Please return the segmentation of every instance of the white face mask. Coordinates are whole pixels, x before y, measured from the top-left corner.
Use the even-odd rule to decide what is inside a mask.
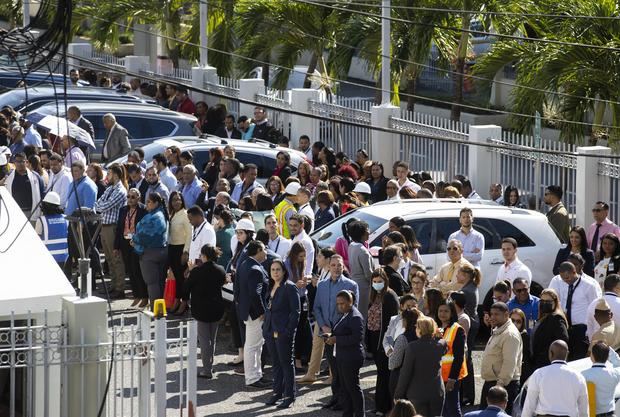
[[[382,282],[374,283],[373,281],[372,286],[375,290],[379,292],[383,290],[384,286],[384,283]]]

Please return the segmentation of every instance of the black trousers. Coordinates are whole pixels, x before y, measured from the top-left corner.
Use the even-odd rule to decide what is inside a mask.
[[[433,398],[429,398],[422,400],[414,399],[410,399],[417,413],[424,416],[442,416],[443,407],[444,401],[444,397],[439,393]]]
[[[280,336],[274,339],[272,331],[264,335],[266,347],[272,359],[273,375],[273,390],[275,395],[282,395],[287,398],[295,398],[295,366],[293,354],[295,341],[294,343],[295,338],[290,336]]]
[[[340,388],[340,377],[336,359],[333,355],[333,345],[325,344],[325,352],[330,368],[332,372],[332,381],[331,385],[332,397],[333,400],[339,400]]]
[[[571,326],[568,330],[569,340],[568,342],[569,352],[568,360],[570,361],[585,358],[588,354],[588,339],[586,335],[587,326],[584,324],[576,324]]]
[[[243,348],[245,339],[245,325],[239,320],[236,305],[234,301],[230,303],[230,314],[229,318],[233,342],[234,347],[238,349]]]
[[[181,298],[178,295],[182,293],[182,290],[185,279],[184,277],[184,273],[186,265],[181,262],[181,259],[183,252],[184,245],[168,245],[168,263],[172,271],[175,278],[176,284],[176,288],[177,298]]]
[[[120,245],[120,251],[122,255],[126,273],[129,276],[132,293],[134,298],[143,299],[148,298],[147,288],[141,272],[139,261],[139,256],[130,245],[128,240],[121,238]]]
[[[467,346],[468,350],[467,352],[466,363],[468,374],[461,382],[460,392],[460,398],[463,403],[475,404],[475,392],[474,369],[472,355],[475,345],[475,341],[481,324],[477,321],[472,320],[470,328],[467,337]]]
[[[309,362],[312,348],[312,332],[308,318],[308,311],[302,308],[295,336],[295,359],[301,360],[305,362]],[[302,306],[307,302],[307,298],[305,297],[300,300]]]
[[[341,386],[339,399],[343,409],[342,417],[365,417],[365,411],[364,397],[360,384],[359,372],[364,361],[348,361],[340,359],[337,363],[338,371],[340,378]]]
[[[508,394],[508,401],[507,406],[505,410],[507,414],[511,415],[514,401],[519,392],[520,386],[519,381],[515,380],[510,382],[505,388]],[[480,406],[480,410],[484,410],[487,406],[487,402],[486,397],[490,388],[496,385],[498,381],[485,381],[482,388]]]
[[[380,331],[373,331],[367,330],[368,346],[368,350],[373,354],[373,358],[377,369],[377,374],[375,390],[375,409],[379,412],[386,413],[392,408],[393,399],[390,393],[389,384],[390,386],[390,371],[388,365],[388,359],[380,343]]]

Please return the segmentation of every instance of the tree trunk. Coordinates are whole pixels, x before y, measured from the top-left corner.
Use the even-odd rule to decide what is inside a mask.
[[[313,53],[310,61],[306,75],[304,81],[304,88],[311,88],[311,77],[312,77],[317,66],[318,60],[318,58],[317,53]]]
[[[407,80],[407,86],[406,91],[407,95],[407,110],[413,112],[415,107],[416,97],[414,97],[416,93],[417,81],[417,71],[413,71],[409,76]]]
[[[460,121],[461,111],[461,105],[463,101],[463,86],[465,62],[467,56],[469,36],[469,32],[462,31],[460,36],[456,60],[455,59],[454,70],[456,73],[454,79],[454,97],[451,112],[451,120]],[[465,13],[462,18],[462,29],[469,30],[471,19],[471,14]]]

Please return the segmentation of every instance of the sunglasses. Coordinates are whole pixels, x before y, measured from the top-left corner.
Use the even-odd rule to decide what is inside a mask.
[[[460,248],[456,247],[448,247],[447,250],[452,251],[452,250],[456,251]]]

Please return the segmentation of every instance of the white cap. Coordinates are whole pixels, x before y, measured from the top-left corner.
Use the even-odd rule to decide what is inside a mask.
[[[354,192],[360,193],[371,194],[371,189],[369,184],[365,182],[360,182],[358,183],[357,183],[353,191]]]
[[[301,187],[301,185],[297,182],[292,182],[288,184],[285,189],[285,193],[291,195],[297,195],[298,192]]]
[[[254,224],[251,220],[247,219],[240,219],[237,223],[235,230],[243,230],[255,232],[255,228]]]
[[[7,158],[5,154],[0,153],[0,166],[3,166],[7,164]]]
[[[51,191],[47,193],[43,199],[43,202],[55,205],[60,205],[60,198],[59,194],[53,191]]]

